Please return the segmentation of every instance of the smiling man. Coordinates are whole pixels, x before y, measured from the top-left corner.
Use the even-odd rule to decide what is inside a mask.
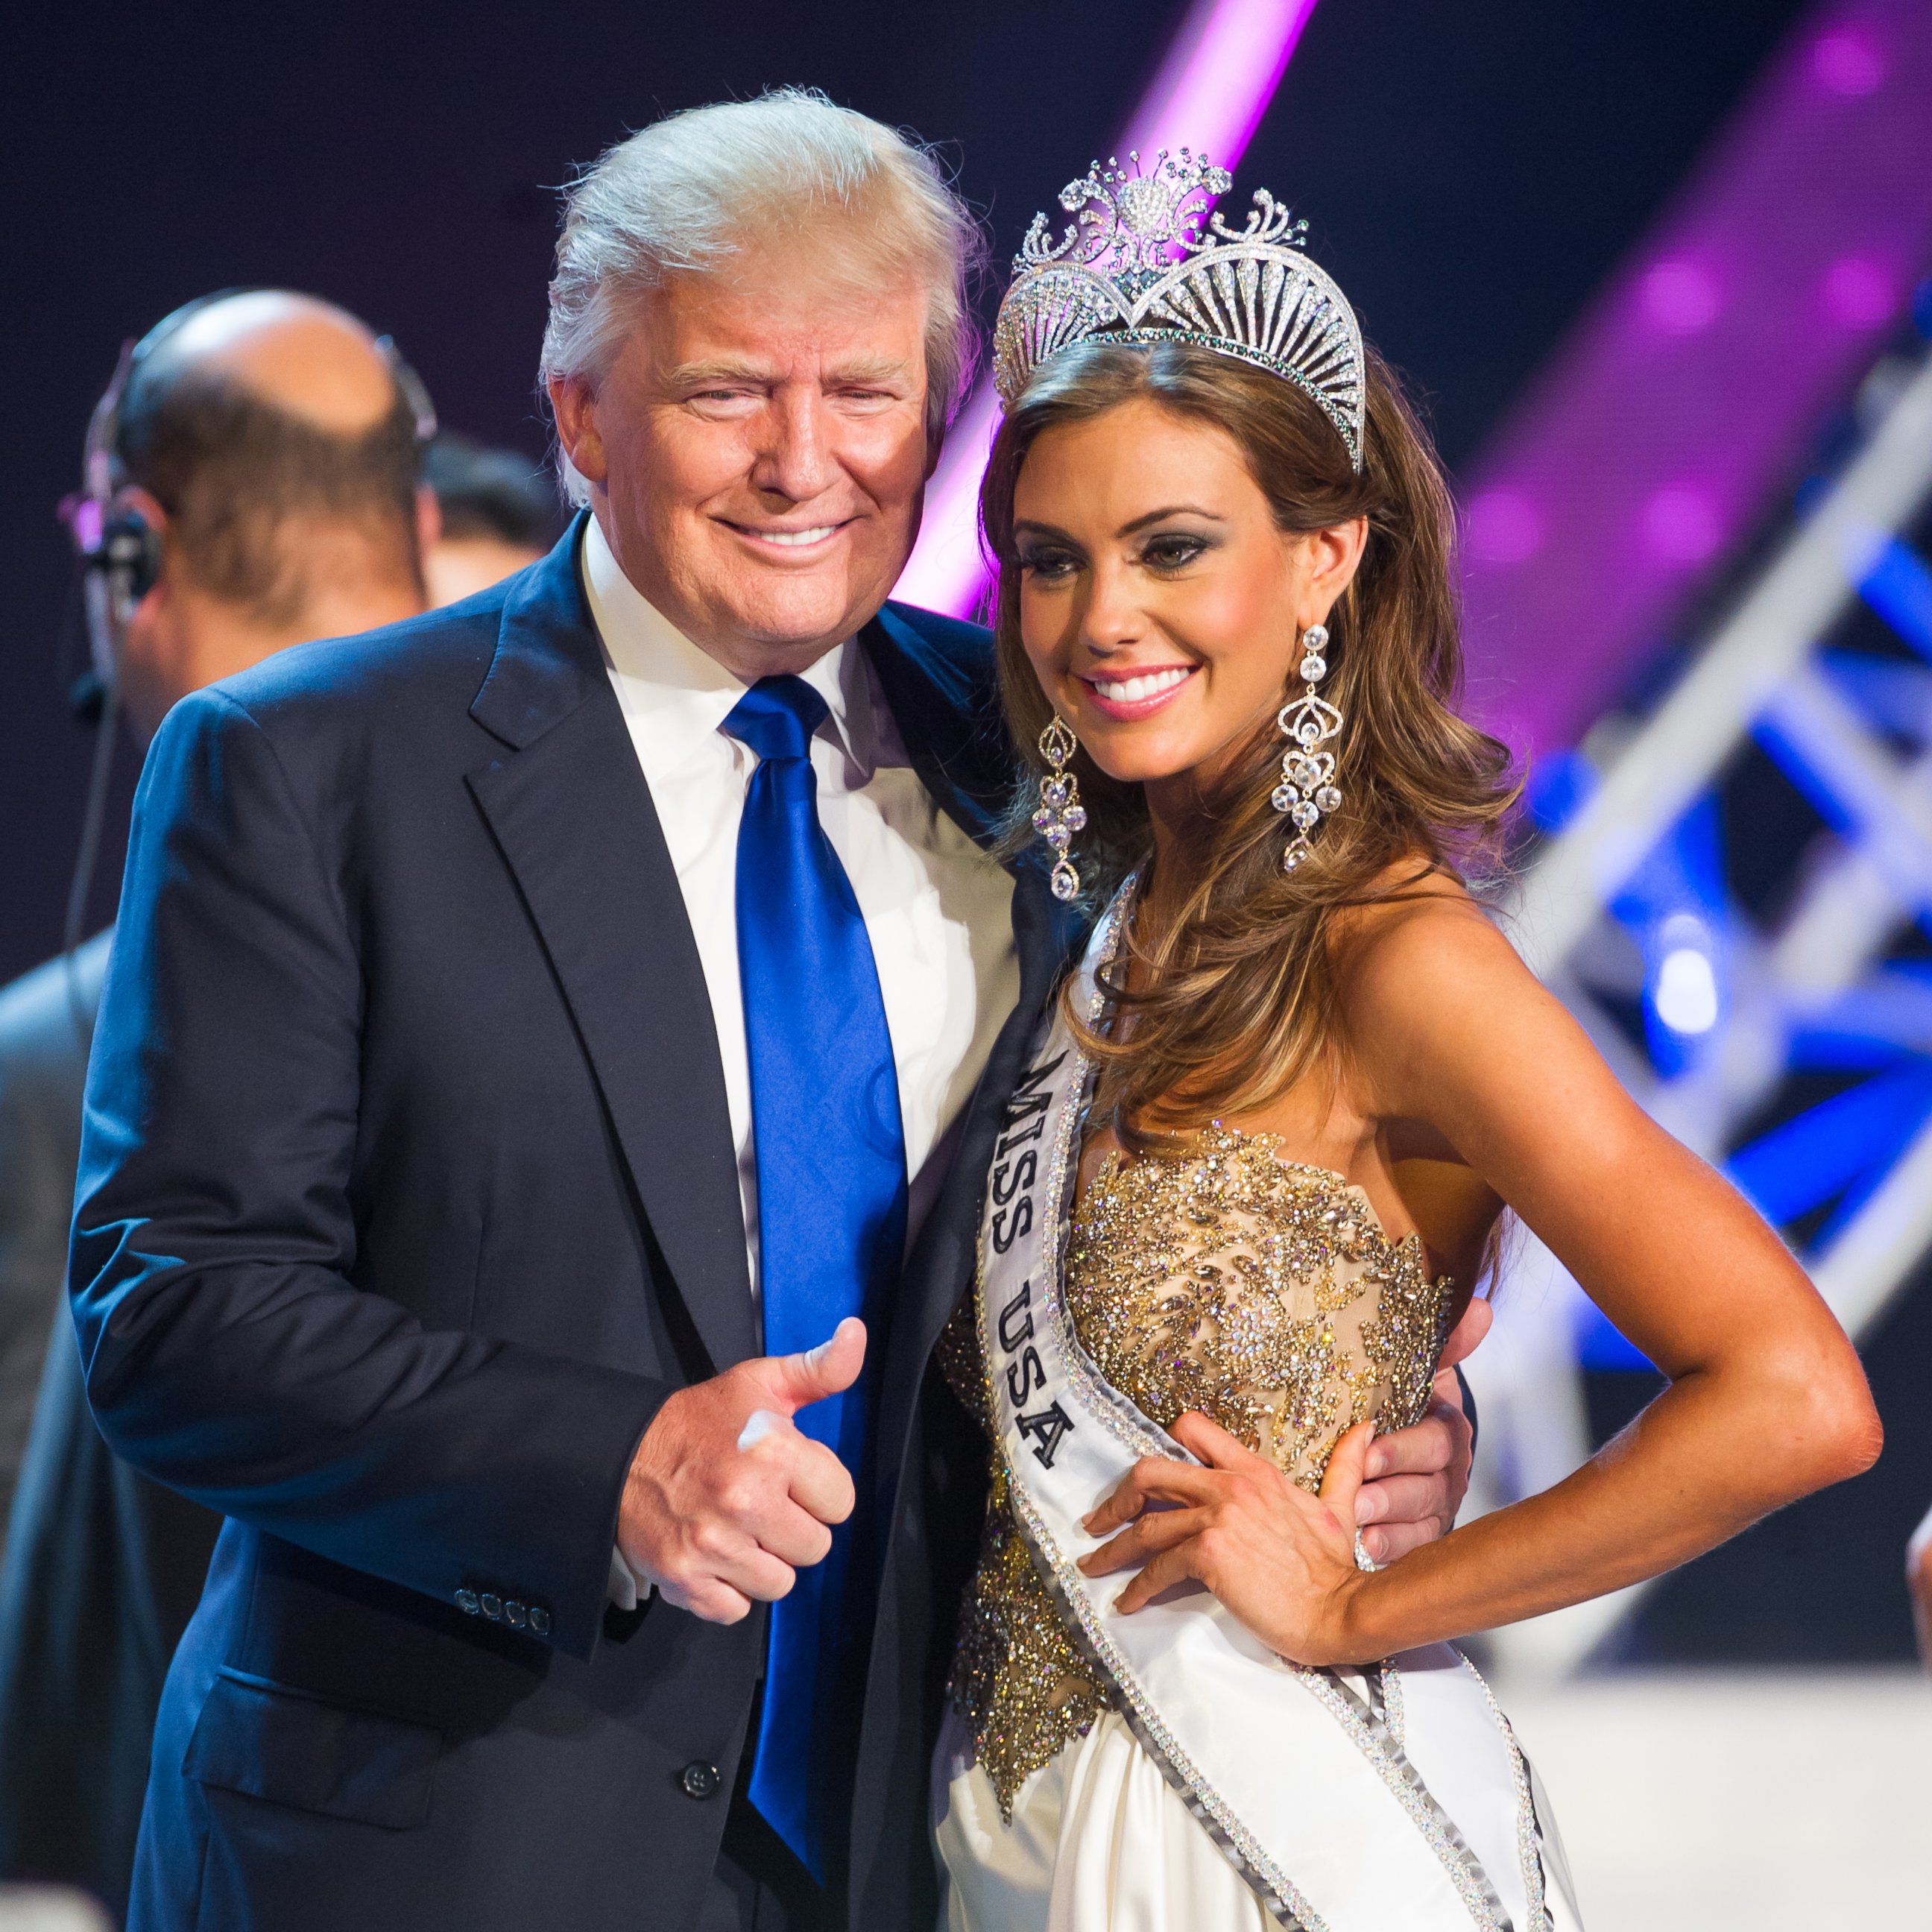
[[[670,283],[652,301],[652,327],[628,334],[604,366],[580,364],[560,329],[546,363],[560,441],[596,511],[596,526],[626,579],[701,650],[742,680],[806,671],[872,620],[904,561],[932,452],[926,419],[928,293],[910,269],[874,287],[872,302],[856,302],[834,254],[824,274],[804,273],[796,248],[770,244],[748,248],[725,272]]]
[[[930,1924],[936,1892],[923,1814],[946,1658],[983,1509],[982,1449],[929,1359],[970,1280],[980,1184],[1037,1017],[1078,934],[1035,861],[997,856],[1014,787],[982,632],[884,602],[913,545],[923,484],[966,374],[973,225],[928,155],[866,118],[795,92],[671,117],[614,149],[572,193],[542,358],[568,482],[587,509],[547,560],[465,604],[370,637],[298,651],[178,706],[150,755],[91,1082],[74,1252],[75,1310],[98,1417],[124,1456],[229,1517],[206,1593],[171,1672],[156,1743],[131,1924],[503,1931]],[[1467,1442],[1440,1420],[1412,1436],[1378,1534],[1418,1538],[1453,1510]]]

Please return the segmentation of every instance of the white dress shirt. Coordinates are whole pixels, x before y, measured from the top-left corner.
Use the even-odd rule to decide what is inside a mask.
[[[908,1242],[916,1233],[944,1177],[952,1128],[1018,995],[1018,970],[1011,930],[1012,878],[939,809],[913,770],[862,646],[848,640],[802,674],[825,700],[830,712],[811,744],[820,823],[850,882],[871,940],[897,1072],[910,1186]],[[628,582],[594,518],[583,543],[583,580],[612,678],[679,880],[710,995],[736,1150],[754,1304],[760,1295],[756,1152],[737,947],[736,877],[740,819],[757,755],[721,728],[748,686],[685,637]]]

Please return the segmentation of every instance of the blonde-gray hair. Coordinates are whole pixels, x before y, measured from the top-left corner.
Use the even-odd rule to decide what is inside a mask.
[[[926,428],[929,442],[938,444],[970,382],[976,346],[969,302],[969,280],[983,259],[983,234],[930,149],[812,89],[784,87],[748,101],[716,104],[670,115],[613,147],[578,178],[567,196],[540,364],[541,377],[598,380],[634,319],[639,296],[678,275],[716,273],[757,241],[823,235],[832,258],[888,278],[913,277],[928,289]],[[826,221],[843,217],[844,235]]]

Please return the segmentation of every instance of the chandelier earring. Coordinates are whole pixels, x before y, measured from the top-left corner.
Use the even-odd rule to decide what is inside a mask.
[[[1274,808],[1288,816],[1295,832],[1283,854],[1282,870],[1292,874],[1312,855],[1309,836],[1322,818],[1335,812],[1343,801],[1334,781],[1336,760],[1333,746],[1344,722],[1341,712],[1318,694],[1316,687],[1328,671],[1325,652],[1329,632],[1318,623],[1308,626],[1301,635],[1302,657],[1298,671],[1304,686],[1300,695],[1285,703],[1278,715],[1278,726],[1288,742],[1282,761],[1280,780],[1270,796]]]
[[[1032,825],[1056,856],[1049,883],[1054,897],[1065,902],[1075,899],[1080,891],[1080,878],[1068,856],[1073,836],[1084,827],[1088,817],[1079,799],[1078,780],[1068,768],[1078,745],[1072,728],[1056,713],[1039,737],[1039,750],[1050,769],[1040,784],[1040,806],[1033,816]]]

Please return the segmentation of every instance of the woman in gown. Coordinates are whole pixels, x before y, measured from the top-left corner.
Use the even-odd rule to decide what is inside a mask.
[[[934,1825],[952,1932],[1410,1932],[1579,1924],[1546,1801],[1487,1690],[1448,1640],[1651,1577],[1875,1457],[1879,1429],[1854,1352],[1777,1237],[1720,1178],[1650,1122],[1514,952],[1474,895],[1512,796],[1504,748],[1459,718],[1450,500],[1430,443],[1336,289],[1265,194],[1243,230],[1201,220],[1228,177],[1187,153],[1144,174],[1096,170],[1061,197],[1078,220],[1058,244],[1036,221],[999,318],[995,373],[1006,412],[982,489],[1006,712],[1039,788],[1024,809],[1056,862],[1055,891],[1101,914],[1008,1114],[988,1180],[976,1296],[947,1333],[947,1372],[992,1436],[993,1492],[934,1776]],[[1618,1440],[1565,1482],[1376,1571],[1348,1530],[1370,1437],[1420,1415],[1442,1351],[1515,1211],[1671,1382]]]

